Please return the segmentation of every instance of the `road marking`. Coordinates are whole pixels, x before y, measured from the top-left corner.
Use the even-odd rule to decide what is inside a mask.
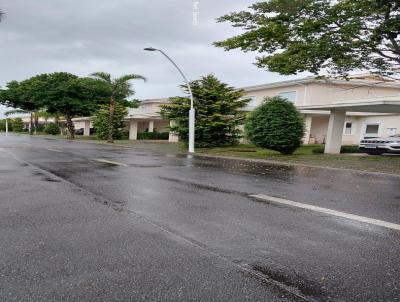
[[[64,151],[58,149],[50,148],[45,148],[50,151],[64,153]]]
[[[92,159],[99,162],[111,164],[120,166],[124,166],[126,167],[129,165],[122,163],[118,162],[104,159]]]
[[[276,197],[270,196],[263,194],[259,194],[255,195],[248,195],[250,197],[260,200],[273,202],[290,206],[309,210],[322,213],[344,218],[360,222],[366,223],[391,229],[396,230],[400,230],[400,225],[398,224],[388,222],[371,218],[356,215],[325,208],[293,201]]]

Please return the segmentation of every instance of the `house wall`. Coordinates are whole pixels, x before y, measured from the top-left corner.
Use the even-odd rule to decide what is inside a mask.
[[[352,134],[346,134],[343,132],[342,140],[342,144],[345,145],[359,144],[360,140],[364,138],[363,132],[365,131],[365,125],[369,123],[374,124],[376,123],[380,125],[379,128],[379,132],[378,136],[388,136],[394,134],[387,129],[391,128],[396,134],[400,134],[400,115],[372,115],[370,116],[347,116],[345,122],[345,123],[350,122],[354,123],[353,124]],[[313,116],[312,119],[311,129],[310,133],[311,137],[311,142],[314,138],[316,143],[324,143],[327,132],[328,125],[329,121],[329,116]]]
[[[383,96],[387,96],[400,95],[400,86],[397,88],[370,86],[363,86],[341,85],[326,83],[314,83],[308,85],[308,92],[307,97],[302,103],[297,105],[315,105],[326,104],[351,101],[356,101],[363,98],[370,98]]]

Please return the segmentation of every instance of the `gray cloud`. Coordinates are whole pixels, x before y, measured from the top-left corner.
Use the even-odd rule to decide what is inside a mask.
[[[136,82],[136,98],[148,98],[163,97],[180,94],[178,86],[182,81],[171,65],[158,53],[143,52],[143,47],[152,46],[163,49],[177,62],[191,80],[212,72],[226,82],[237,87],[274,81],[284,77],[256,68],[253,64],[255,54],[245,54],[239,51],[225,52],[212,46],[212,42],[226,38],[238,32],[227,24],[217,24],[214,19],[228,12],[244,9],[255,1],[251,0],[234,1],[230,0],[198,0],[198,25],[193,25],[193,1],[184,0],[14,0],[0,0],[0,7],[7,13],[0,27],[0,86],[4,86],[10,80],[21,80],[39,73],[59,71],[66,71],[84,76],[96,71],[106,71],[118,76],[127,73],[136,73],[144,75],[150,80],[146,83]]]

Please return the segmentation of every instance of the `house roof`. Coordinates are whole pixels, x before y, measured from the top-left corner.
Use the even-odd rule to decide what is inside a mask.
[[[254,91],[275,88],[297,85],[304,85],[314,83],[326,83],[340,85],[363,86],[376,86],[383,87],[400,88],[400,81],[390,78],[371,75],[366,74],[360,75],[352,75],[348,79],[330,78],[322,79],[314,77],[307,77],[299,79],[289,80],[276,82],[244,87],[240,88],[246,91]]]

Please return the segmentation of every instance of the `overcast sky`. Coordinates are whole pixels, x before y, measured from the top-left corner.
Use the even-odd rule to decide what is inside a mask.
[[[197,1],[185,0],[0,0],[0,7],[6,14],[4,20],[0,24],[0,86],[3,87],[9,80],[21,80],[40,73],[65,71],[84,76],[96,71],[106,71],[115,76],[131,73],[144,75],[149,80],[145,83],[135,81],[136,98],[143,99],[173,96],[181,93],[178,87],[182,80],[174,68],[161,54],[143,51],[143,47],[150,46],[162,49],[173,58],[191,80],[212,72],[223,81],[237,87],[271,82],[289,78],[260,69],[253,65],[255,54],[246,54],[239,51],[226,52],[222,49],[213,47],[211,43],[229,37],[238,31],[227,24],[216,23],[214,19],[226,13],[244,9],[256,0],[201,0]]]

